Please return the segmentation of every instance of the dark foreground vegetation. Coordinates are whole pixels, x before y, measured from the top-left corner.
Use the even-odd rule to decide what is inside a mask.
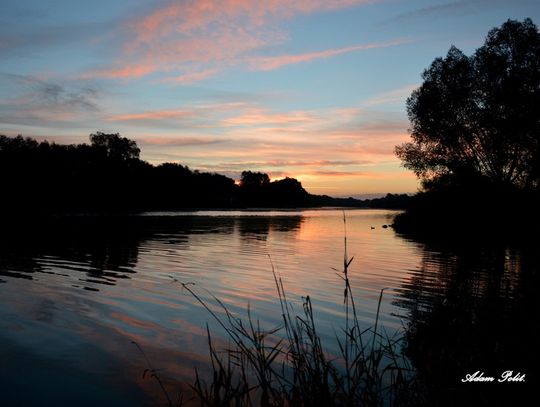
[[[422,181],[424,191],[416,196],[407,213],[397,218],[395,225],[399,231],[462,233],[464,229],[497,230],[507,233],[538,227],[540,217],[535,209],[540,202],[540,34],[537,27],[529,18],[522,22],[510,20],[489,32],[484,45],[469,57],[452,45],[445,58],[437,58],[423,74],[423,84],[413,92],[406,104],[411,126],[412,141],[399,146],[395,150],[407,169],[413,170]]]
[[[388,194],[386,198],[362,201],[351,198],[345,199],[309,194],[296,179],[289,178],[273,181],[265,173],[244,171],[238,185],[233,179],[220,174],[195,171],[177,163],[166,163],[155,166],[139,159],[140,151],[135,142],[116,134],[106,134],[98,132],[90,135],[90,144],[66,145],[37,141],[30,138],[0,136],[0,170],[3,175],[1,208],[5,213],[22,212],[34,214],[67,213],[134,212],[138,211],[210,208],[289,208],[332,206],[398,208],[406,204],[408,196]]]
[[[512,242],[519,243],[530,239],[532,235],[537,240],[536,232],[540,226],[540,214],[537,210],[540,206],[540,199],[537,193],[521,190],[510,186],[504,187],[496,185],[483,178],[472,183],[470,179],[462,182],[454,181],[450,184],[433,187],[418,193],[411,198],[407,211],[397,215],[394,219],[393,228],[399,233],[417,240],[426,241],[433,241],[439,239],[451,241],[457,237],[464,240],[480,238],[484,240]]]

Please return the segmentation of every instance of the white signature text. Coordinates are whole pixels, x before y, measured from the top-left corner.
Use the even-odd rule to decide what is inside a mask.
[[[463,382],[517,382],[525,382],[525,374],[508,370],[500,374],[500,375],[497,379],[494,377],[485,375],[485,373],[481,371],[477,371],[472,374],[466,374],[464,378],[460,380]]]

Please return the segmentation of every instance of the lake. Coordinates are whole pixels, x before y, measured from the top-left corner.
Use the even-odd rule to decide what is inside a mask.
[[[193,381],[195,368],[207,372],[208,354],[207,323],[218,344],[227,345],[225,333],[196,299],[181,287],[186,282],[209,303],[215,312],[222,313],[211,297],[217,297],[234,313],[245,317],[248,304],[253,317],[270,329],[282,323],[272,268],[281,276],[288,298],[301,310],[302,297],[310,296],[326,350],[336,353],[335,332],[342,328],[344,283],[338,274],[343,269],[344,239],[346,235],[348,257],[354,256],[349,272],[359,318],[366,329],[374,324],[380,292],[385,287],[380,310],[380,324],[388,334],[403,333],[407,340],[405,350],[434,398],[445,397],[449,391],[459,395],[460,390],[446,388],[444,384],[479,370],[522,369],[533,379],[532,363],[537,361],[536,344],[529,331],[538,321],[538,302],[534,296],[539,282],[537,246],[516,247],[474,239],[474,232],[465,231],[466,238],[440,243],[418,241],[397,234],[389,225],[397,212],[385,210],[351,210],[326,209],[297,211],[251,211],[150,213],[133,216],[99,218],[75,216],[3,230],[0,240],[0,383],[4,405],[151,406],[165,403],[156,382],[144,373],[148,362],[158,371],[172,395]]]

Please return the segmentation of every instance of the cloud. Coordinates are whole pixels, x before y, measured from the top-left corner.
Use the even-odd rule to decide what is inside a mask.
[[[137,143],[143,146],[177,147],[196,146],[208,145],[222,143],[229,141],[229,140],[220,138],[198,137],[191,137],[179,136],[171,138],[167,137],[151,137],[141,138],[137,139]]]
[[[118,114],[118,115],[111,116],[106,120],[111,121],[118,121],[122,122],[129,121],[127,122],[134,121],[136,122],[141,121],[147,121],[167,119],[183,119],[188,118],[193,116],[193,112],[188,110],[163,110],[159,111],[150,111],[139,113]]]
[[[490,12],[495,9],[501,7],[511,10],[517,10],[526,6],[537,7],[537,0],[514,0],[510,2],[506,0],[459,0],[431,5],[402,13],[401,13],[383,23],[388,24],[393,24],[397,22],[416,22],[420,20],[431,21],[436,18],[441,17],[472,15],[479,13],[486,12]]]
[[[324,170],[321,170],[317,171],[311,171],[304,175],[318,176],[331,177],[359,177],[368,175],[364,173],[356,171],[333,171],[329,170],[325,171]],[[368,174],[371,176],[372,176],[372,174]]]
[[[162,83],[189,84],[197,82],[216,75],[220,71],[217,69],[205,69],[205,70],[193,72],[186,73],[178,76],[168,77],[161,80]]]
[[[335,10],[374,2],[363,0],[298,0],[292,2],[288,0],[276,0],[260,2],[255,2],[251,0],[198,0],[196,1],[172,2],[167,5],[156,10],[148,15],[134,21],[130,24],[136,33],[135,44],[150,43],[157,39],[162,39],[173,33],[189,34],[189,33],[205,31],[211,26],[216,25],[225,26],[235,22],[242,21],[246,26],[255,27],[261,27],[270,20],[280,20],[300,14],[306,14],[321,11]]]
[[[403,44],[409,41],[402,39],[397,39],[395,40],[386,42],[365,44],[360,44],[348,47],[331,49],[321,51],[299,54],[264,57],[254,57],[249,60],[249,63],[252,69],[265,71],[274,70],[282,67],[288,65],[308,62],[319,59],[323,59],[352,52],[394,46]]]
[[[83,46],[88,47],[92,45],[92,39],[96,38],[96,33],[105,33],[111,31],[111,21],[99,22],[81,22],[77,24],[71,24],[47,26],[43,26],[43,21],[40,19],[32,19],[33,24],[18,24],[20,20],[14,19],[0,26],[0,55],[6,57],[16,55],[17,57],[26,56],[37,57],[55,47],[64,51],[71,49],[70,46],[77,46],[77,48]]]
[[[414,19],[420,17],[431,17],[444,14],[451,12],[462,11],[475,3],[481,3],[486,1],[484,0],[468,0],[464,1],[455,1],[433,5],[428,6],[424,7],[411,11],[400,14],[393,18],[392,21],[407,20]],[[492,1],[494,0],[487,0]]]
[[[76,125],[100,112],[97,102],[99,98],[99,93],[97,89],[70,82],[61,83],[50,80],[45,80],[31,76],[0,73],[0,84],[4,89],[4,96],[0,103],[0,123],[25,126],[30,125],[34,126],[41,125],[46,127],[54,125],[63,126]],[[8,92],[10,96],[6,96]]]
[[[286,64],[302,62],[298,58],[305,60],[328,57],[346,52],[363,49],[371,45],[358,45],[353,47],[323,51],[303,56],[288,56],[288,61],[284,62],[283,57],[270,57],[258,61],[249,54],[263,50],[269,46],[283,43],[288,37],[280,28],[282,22],[295,16],[342,9],[374,2],[367,0],[303,0],[295,1],[277,0],[257,2],[249,0],[199,0],[195,1],[170,2],[142,16],[133,18],[121,26],[122,33],[118,36],[126,39],[122,49],[120,58],[110,66],[96,69],[86,73],[84,77],[95,76],[110,78],[136,78],[157,73],[169,74],[163,81],[169,83],[188,84],[203,80],[227,68],[244,64],[247,60],[252,69],[275,69]]]
[[[246,103],[240,102],[232,102],[230,103],[218,103],[197,105],[170,109],[143,111],[129,112],[119,113],[109,116],[106,120],[113,123],[121,123],[138,127],[142,126],[154,128],[158,130],[162,129],[166,127],[179,128],[193,127],[194,128],[213,128],[218,129],[223,115],[234,114],[240,110],[242,111],[248,108]]]
[[[379,105],[398,104],[404,106],[407,99],[411,94],[414,90],[420,86],[420,84],[415,84],[411,85],[407,85],[388,91],[380,93],[362,102],[363,107],[370,107]]]
[[[97,89],[86,86],[82,86],[75,84],[62,84],[49,80],[44,80],[33,76],[13,74],[0,73],[0,82],[7,81],[18,84],[26,91],[26,95],[20,100],[26,101],[31,97],[35,103],[43,103],[44,102],[53,106],[69,106],[81,108],[85,110],[95,111],[99,110],[95,101],[98,95]]]
[[[91,78],[95,76],[101,76],[107,78],[138,78],[147,75],[151,73],[155,70],[155,65],[152,63],[146,63],[143,61],[137,63],[130,66],[122,66],[122,67],[92,71],[81,75],[81,79],[87,79]]]
[[[264,109],[260,108],[250,108],[248,111],[242,114],[224,119],[221,123],[225,126],[252,126],[254,125],[258,127],[262,125],[273,124],[285,125],[292,124],[300,124],[313,123],[318,121],[317,116],[304,111],[295,111],[283,113],[270,113]]]
[[[269,160],[265,161],[247,161],[227,162],[223,162],[209,166],[205,168],[211,168],[215,171],[219,171],[223,170],[227,171],[248,169],[253,168],[265,168],[304,167],[335,167],[367,164],[371,161],[363,160],[314,160],[310,161],[288,160]]]

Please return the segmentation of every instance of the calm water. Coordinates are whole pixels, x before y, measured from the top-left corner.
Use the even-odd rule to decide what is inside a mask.
[[[179,282],[192,283],[203,297],[210,299],[210,293],[222,300],[230,310],[244,316],[248,303],[255,318],[270,329],[280,324],[280,313],[272,273],[272,263],[282,277],[289,298],[300,307],[302,296],[311,295],[318,323],[329,350],[336,351],[333,333],[341,327],[343,285],[333,268],[342,268],[344,252],[343,212],[339,210],[318,211],[158,213],[104,221],[86,217],[2,233],[0,252],[0,385],[6,405],[36,406],[49,405],[93,406],[98,405],[133,406],[164,403],[154,381],[142,377],[147,364],[131,341],[136,341],[172,391],[193,380],[194,368],[204,369],[207,358],[206,322],[220,339],[221,331],[192,296],[183,290]],[[463,321],[484,321],[493,311],[512,320],[519,309],[537,307],[528,294],[537,282],[537,256],[503,246],[430,246],[398,236],[392,228],[384,228],[397,212],[377,210],[348,210],[346,230],[349,257],[354,255],[350,275],[361,320],[367,328],[373,324],[380,290],[386,288],[381,309],[381,320],[387,332],[406,331],[411,355],[421,373],[429,376],[436,367],[423,365],[422,351],[441,338],[448,338],[448,329],[470,329],[452,324],[461,311]],[[456,365],[451,374],[459,375],[474,365]],[[503,345],[502,363],[514,347]],[[529,315],[524,322],[538,321]]]

